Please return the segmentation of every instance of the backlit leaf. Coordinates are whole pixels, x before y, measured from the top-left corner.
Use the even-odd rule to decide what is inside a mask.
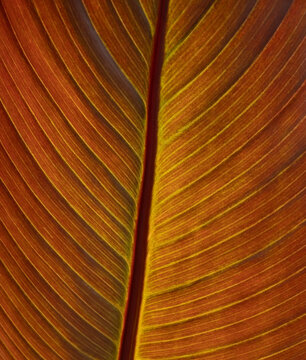
[[[305,359],[305,251],[304,247],[305,183],[305,105],[305,6],[303,0],[102,0],[2,0],[0,6],[0,144],[0,219],[0,359],[121,359],[205,359],[210,360]]]

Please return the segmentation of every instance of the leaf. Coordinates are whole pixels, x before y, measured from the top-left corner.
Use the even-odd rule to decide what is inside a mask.
[[[305,302],[304,197],[305,143],[304,103],[305,7],[302,0],[228,0],[178,1],[2,0],[0,15],[0,115],[1,233],[0,354],[0,359],[224,359],[302,359],[305,352]]]

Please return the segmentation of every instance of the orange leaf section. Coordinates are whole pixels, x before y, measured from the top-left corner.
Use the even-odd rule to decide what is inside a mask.
[[[149,250],[146,269],[146,278],[137,343],[137,359],[203,359],[207,360],[262,359],[302,359],[305,352],[305,272],[304,225],[305,203],[305,125],[304,119],[305,75],[305,5],[303,1],[260,0],[256,1],[223,0],[215,1],[172,1],[169,5],[165,57],[162,73],[157,158],[148,244]]]
[[[165,56],[161,78],[158,144],[148,244],[149,249],[136,352],[136,359],[304,359],[305,264],[304,229],[305,140],[304,105],[305,6],[302,0],[170,0],[165,41]],[[3,0],[0,5],[0,164],[0,261],[0,359],[117,359],[122,332],[133,255],[136,212],[143,167],[147,104],[152,42],[158,17],[159,1],[83,0]]]
[[[0,85],[1,103],[0,160],[1,166],[0,209],[1,218],[0,237],[0,284],[0,359],[113,359],[117,356],[125,308],[132,253],[135,214],[142,169],[148,77],[152,37],[151,29],[141,5],[133,2],[32,0],[4,0],[0,6]]]

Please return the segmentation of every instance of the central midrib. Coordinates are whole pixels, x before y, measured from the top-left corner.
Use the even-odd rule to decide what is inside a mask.
[[[132,360],[134,356],[137,330],[144,283],[145,267],[147,251],[147,242],[149,226],[149,218],[150,214],[154,179],[155,163],[157,144],[158,117],[159,105],[160,80],[164,54],[164,45],[168,6],[168,0],[160,0],[156,28],[153,43],[150,72],[147,107],[147,123],[144,156],[143,172],[139,198],[137,219],[136,223],[134,249],[131,271],[131,276],[130,280],[126,310],[119,354],[119,360]]]

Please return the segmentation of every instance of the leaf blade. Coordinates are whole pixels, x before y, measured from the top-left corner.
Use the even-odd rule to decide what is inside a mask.
[[[161,83],[161,106],[159,116],[159,139],[148,245],[149,249],[146,271],[146,278],[137,345],[137,359],[231,359],[241,357],[247,359],[267,358],[284,351],[303,337],[301,328],[304,304],[300,302],[304,293],[303,249],[302,239],[304,232],[304,132],[305,126],[303,101],[304,87],[303,54],[305,50],[303,38],[305,27],[302,2],[283,2],[281,8],[270,2],[224,2],[220,1],[206,11],[193,29],[186,29],[180,40],[171,40],[169,32]],[[195,2],[186,4],[174,18],[168,17],[168,30],[178,19],[182,21],[189,6],[196,6]],[[295,251],[289,256],[291,245]],[[227,20],[230,25],[224,31]],[[187,57],[188,51],[195,55]]]

